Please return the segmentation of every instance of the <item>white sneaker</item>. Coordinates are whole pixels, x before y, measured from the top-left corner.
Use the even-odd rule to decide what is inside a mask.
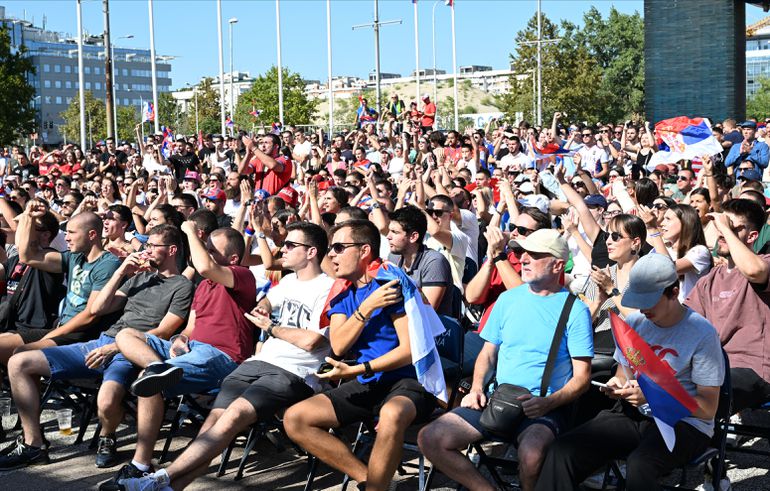
[[[695,491],[731,491],[732,489],[730,479],[726,477],[721,479],[719,483],[719,489],[715,490],[711,482],[706,482],[697,487]]]
[[[747,436],[741,435],[737,435],[729,432],[726,436],[726,444],[731,447],[735,448],[739,446],[748,440]],[[743,424],[743,420],[740,412],[731,416],[729,423],[738,425]]]
[[[161,469],[153,473],[146,473],[142,478],[130,478],[119,480],[118,483],[120,487],[123,491],[173,491],[169,486],[170,482],[170,478],[165,469]]]

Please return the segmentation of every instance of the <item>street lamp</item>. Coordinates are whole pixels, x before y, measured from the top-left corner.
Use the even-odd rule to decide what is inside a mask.
[[[234,115],[234,100],[233,89],[234,85],[233,80],[234,60],[233,55],[233,28],[234,24],[238,23],[238,19],[234,17],[228,20],[229,26],[230,59],[230,86],[229,88],[230,92],[229,96],[230,100],[230,117],[232,122]]]
[[[432,29],[433,69],[433,79],[434,83],[433,98],[433,103],[437,105],[437,85],[436,62],[436,49],[435,26],[435,17],[436,7],[441,0],[435,0],[432,10]]]
[[[114,131],[116,142],[119,140],[118,126],[117,109],[118,102],[117,93],[117,77],[116,60],[114,52],[114,43],[110,45],[111,52],[112,70],[113,74],[112,78],[113,100]],[[135,35],[131,34],[117,37],[117,40],[126,39],[133,39]],[[126,61],[128,61],[128,54],[126,57]]]

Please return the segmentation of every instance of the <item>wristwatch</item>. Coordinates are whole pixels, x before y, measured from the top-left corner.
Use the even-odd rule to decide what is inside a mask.
[[[617,287],[613,288],[609,295],[610,297],[614,297],[619,295],[622,293],[617,289],[619,288],[615,288]]]
[[[264,232],[260,231],[257,235],[258,239],[266,239],[266,234]]]
[[[381,208],[381,206],[379,202],[375,202],[372,206],[373,209],[377,209]]]
[[[370,364],[369,361],[364,361],[363,363],[365,371],[364,370],[363,377],[366,378],[370,378],[374,376],[374,373]]]
[[[496,263],[502,261],[507,260],[507,255],[503,252],[501,252],[493,258],[493,263]]]

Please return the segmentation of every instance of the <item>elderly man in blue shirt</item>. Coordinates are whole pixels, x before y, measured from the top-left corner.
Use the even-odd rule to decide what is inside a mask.
[[[744,139],[739,146],[736,144],[731,147],[726,159],[725,164],[727,168],[740,165],[741,162],[748,161],[752,162],[756,168],[763,169],[767,167],[770,159],[770,148],[766,143],[756,140],[755,136],[757,126],[755,121],[744,121],[740,126]]]

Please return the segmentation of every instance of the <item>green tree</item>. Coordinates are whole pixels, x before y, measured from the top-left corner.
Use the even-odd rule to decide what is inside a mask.
[[[182,130],[190,134],[194,133],[195,126],[196,110],[199,123],[199,130],[206,134],[217,134],[221,132],[221,122],[220,115],[219,94],[213,84],[213,79],[209,78],[204,78],[197,87],[197,106],[195,96],[189,101],[187,113],[180,116]]]
[[[752,116],[761,121],[765,118],[770,117],[770,78],[762,77],[757,80],[760,86],[753,96],[750,97],[747,101],[747,106],[746,110],[747,116]]]
[[[86,132],[87,138],[90,143],[89,147],[93,146],[93,142],[105,138],[107,133],[106,128],[106,115],[104,102],[94,97],[92,91],[85,91]],[[70,141],[80,141],[80,110],[79,97],[73,97],[71,104],[60,114],[64,120],[64,124],[60,126],[60,132]],[[119,110],[119,121],[121,121],[120,117],[121,113]],[[131,131],[133,131],[133,126],[130,127]],[[119,125],[119,131],[122,131]]]
[[[375,90],[368,89],[359,94],[345,98],[335,97],[334,102],[334,120],[335,132],[340,132],[354,128],[356,112],[360,106],[359,95],[368,101],[375,101]],[[328,106],[326,111],[320,118],[316,118],[316,122],[322,125],[328,122]]]
[[[12,53],[9,29],[3,24],[0,28],[0,88],[0,108],[0,142],[7,143],[17,140],[21,136],[35,131],[35,113],[30,104],[36,91],[29,81],[35,70],[26,52],[26,48],[22,46],[18,51]]]
[[[179,106],[173,98],[170,92],[162,92],[158,94],[158,109],[157,113],[159,117],[159,123],[161,126],[165,126],[173,128],[175,132],[182,132],[184,124],[184,116],[181,112]]]
[[[250,89],[239,97],[234,121],[237,126],[249,129],[254,124],[268,124],[279,121],[278,80],[278,72],[275,66],[269,69],[264,75],[260,75],[253,83]],[[283,84],[284,122],[288,124],[312,124],[318,103],[317,99],[309,99],[305,92],[305,84],[300,75],[292,72],[287,68],[283,68],[282,80]],[[257,120],[249,114],[253,108],[262,112]]]

